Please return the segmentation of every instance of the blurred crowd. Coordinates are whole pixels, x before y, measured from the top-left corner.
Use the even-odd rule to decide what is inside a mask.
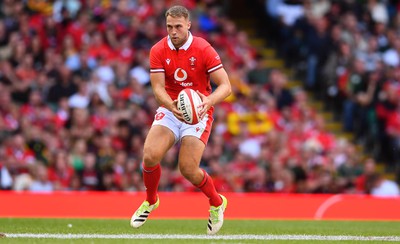
[[[398,185],[377,173],[375,159],[363,157],[352,142],[337,138],[325,129],[325,120],[307,104],[307,93],[300,88],[292,90],[287,88],[288,76],[280,69],[264,69],[262,56],[249,42],[246,32],[239,29],[222,7],[228,1],[202,0],[163,1],[159,0],[3,0],[0,6],[0,189],[9,190],[47,191],[64,190],[144,191],[141,173],[141,162],[144,139],[158,105],[154,98],[149,81],[148,53],[151,46],[166,35],[164,11],[173,4],[182,4],[192,12],[192,33],[207,39],[219,53],[232,82],[233,94],[216,108],[212,133],[201,164],[214,179],[218,191],[297,193],[365,193],[377,195],[399,195]],[[386,103],[399,97],[390,92],[400,76],[395,67],[389,72],[381,73],[386,65],[380,58],[369,73],[362,59],[349,58],[353,66],[342,65],[339,46],[352,52],[356,50],[369,57],[367,39],[365,49],[359,50],[351,46],[366,37],[374,39],[377,44],[385,41],[388,47],[396,42],[395,30],[390,37],[388,24],[392,17],[389,11],[381,35],[366,35],[368,21],[364,22],[365,32],[356,31],[363,27],[356,21],[357,13],[340,11],[333,3],[330,8],[339,11],[327,11],[319,19],[306,14],[298,16],[298,21],[303,20],[303,28],[321,28],[329,38],[335,33],[337,48],[327,55],[336,57],[331,76],[332,85],[340,80],[338,75],[359,76],[357,87],[366,84],[378,84],[383,75],[393,74],[380,91],[386,91]],[[180,175],[177,165],[178,145],[169,151],[162,162],[161,191],[196,191],[194,187]],[[354,111],[363,108],[356,98],[363,95],[366,101],[371,88],[357,89],[346,82],[342,91],[340,86],[337,93],[343,95],[344,103],[353,102],[352,120],[364,120]],[[274,36],[290,47],[280,50],[300,62],[311,54],[296,53],[295,40],[283,42],[284,32]],[[396,112],[397,104],[389,107],[382,103],[384,113]],[[307,88],[317,83],[320,69],[314,67],[315,83],[306,83]],[[345,17],[355,21],[351,27],[348,21],[339,22]],[[291,32],[293,25],[278,30]],[[392,59],[398,51],[390,49]],[[307,4],[299,6],[306,13]],[[346,36],[351,42],[342,40],[342,35]],[[299,38],[302,45],[308,42]],[[277,18],[276,25],[283,24]],[[365,108],[372,108],[368,102]],[[399,130],[395,123],[392,128]]]
[[[266,16],[263,20],[266,26],[266,35],[273,39],[280,54],[286,60],[288,65],[297,71],[303,79],[305,88],[311,92],[324,103],[326,109],[334,112],[336,119],[341,121],[345,131],[353,133],[355,138],[354,142],[363,147],[368,154],[381,162],[385,162],[387,171],[395,174],[400,183],[400,54],[400,1],[382,0],[356,0],[338,1],[316,0],[301,1],[291,0],[268,0],[264,4]]]

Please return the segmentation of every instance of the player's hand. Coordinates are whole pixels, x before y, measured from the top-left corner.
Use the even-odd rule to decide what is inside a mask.
[[[178,100],[177,99],[173,101],[170,111],[172,112],[177,119],[183,122],[184,122],[183,117],[183,115],[181,111],[179,109],[178,111],[177,104]]]
[[[206,115],[208,110],[213,106],[212,101],[205,95],[201,93],[197,90],[196,91],[196,92],[200,97],[202,101],[202,103],[197,107],[201,110],[199,110],[199,115],[201,121],[205,116]]]

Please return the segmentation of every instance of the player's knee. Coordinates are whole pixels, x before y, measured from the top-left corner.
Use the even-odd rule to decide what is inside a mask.
[[[155,150],[151,148],[145,147],[143,151],[143,162],[145,166],[150,167],[154,166],[159,163],[161,159],[160,158]]]
[[[197,170],[197,168],[186,165],[184,165],[180,164],[179,167],[181,173],[185,178],[191,182],[195,179],[195,174]]]

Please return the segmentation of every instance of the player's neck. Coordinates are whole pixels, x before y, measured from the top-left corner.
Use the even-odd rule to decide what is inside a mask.
[[[183,40],[183,43],[178,46],[174,45],[176,51],[179,51],[181,47],[183,47],[186,43],[188,40],[188,38],[186,38],[184,42]]]
[[[175,50],[178,52],[180,49],[182,47],[188,42],[189,38],[189,33],[188,33],[185,39],[179,46],[175,45],[174,46]]]

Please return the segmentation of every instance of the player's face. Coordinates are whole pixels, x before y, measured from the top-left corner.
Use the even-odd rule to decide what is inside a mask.
[[[191,22],[183,17],[179,17],[175,18],[171,16],[167,16],[166,21],[167,26],[167,30],[169,37],[170,37],[173,44],[177,49],[184,45],[188,38],[188,32],[190,28],[191,24]]]

